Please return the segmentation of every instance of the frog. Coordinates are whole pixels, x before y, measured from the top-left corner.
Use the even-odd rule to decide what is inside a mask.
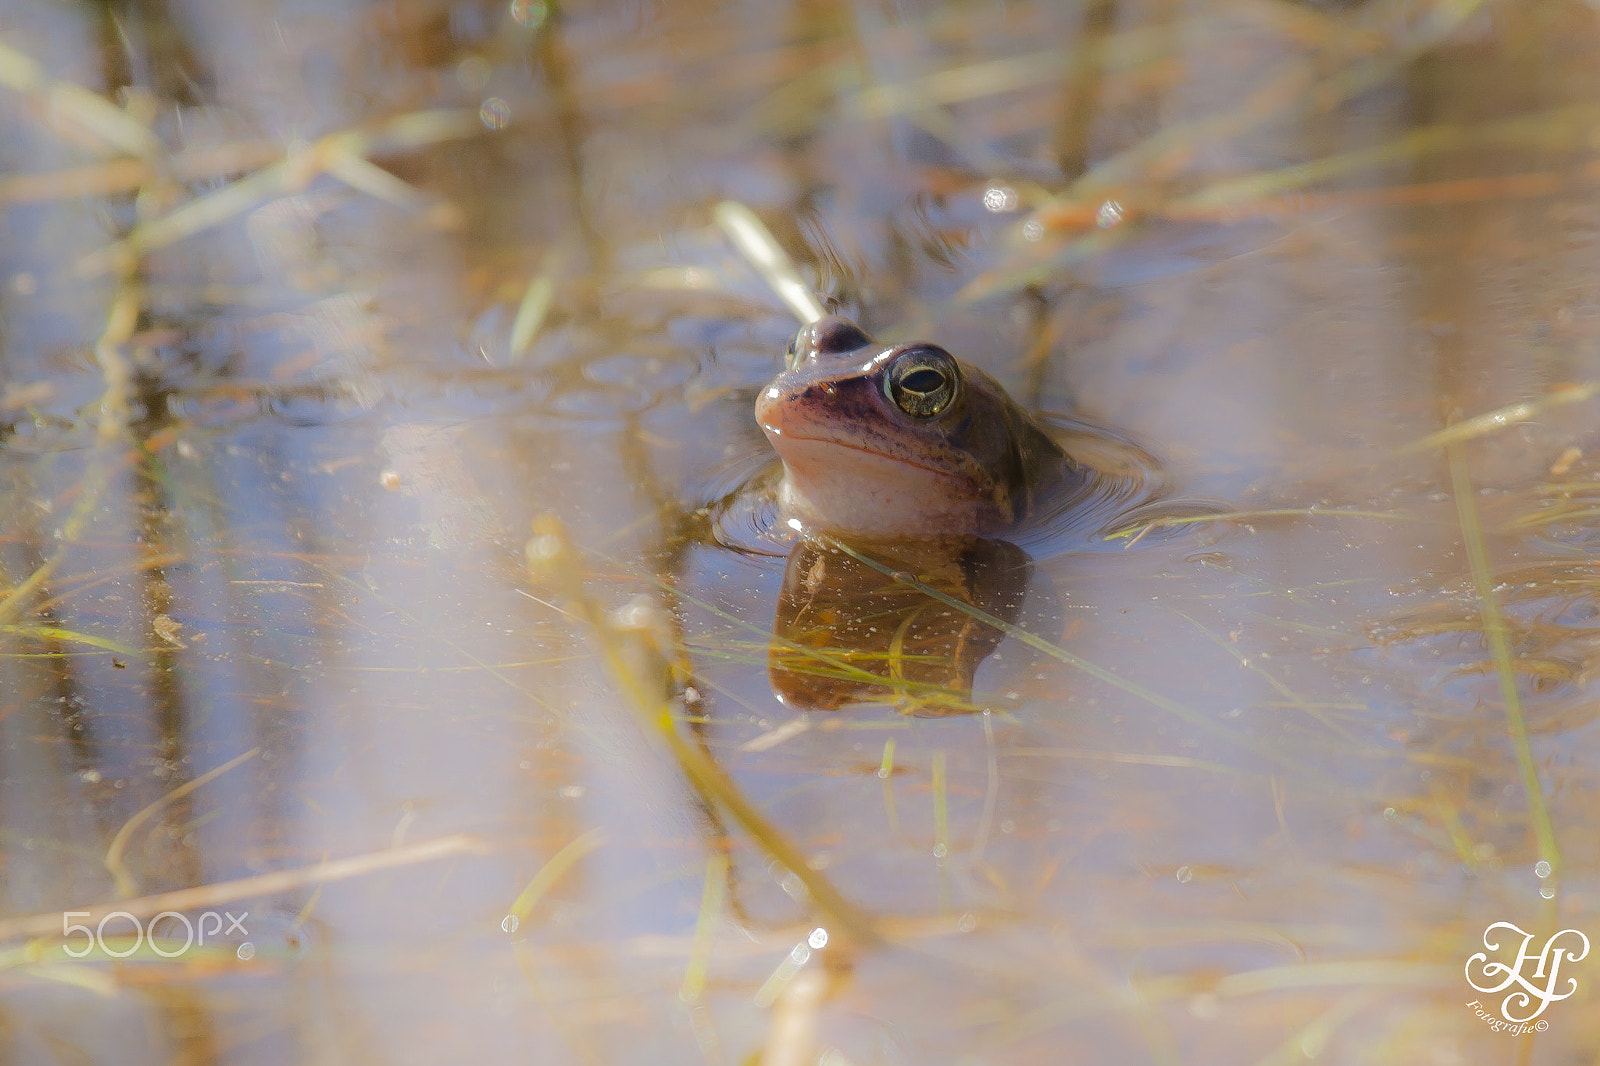
[[[867,540],[915,540],[970,536],[993,537],[1019,526],[1044,494],[1083,474],[1080,467],[992,376],[933,343],[879,344],[845,316],[829,315],[804,325],[791,343],[784,370],[758,395],[754,415],[783,464],[776,501],[792,528]]]

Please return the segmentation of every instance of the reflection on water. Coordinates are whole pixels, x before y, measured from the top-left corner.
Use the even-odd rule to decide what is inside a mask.
[[[1577,990],[1526,1037],[1486,1029],[1463,969],[1491,922],[1600,936],[1600,834],[1595,834],[1600,300],[1595,294],[1599,15],[1591,4],[1400,0],[1339,4],[704,2],[0,3],[0,940],[0,1057],[9,1062],[991,1063],[1581,1063],[1600,1050],[1600,966],[1573,962]],[[822,297],[889,342],[926,337],[994,375],[1030,411],[1073,411],[1055,430],[1096,480],[1002,545],[892,561],[913,585],[836,550],[797,545],[770,511],[770,454],[749,412],[795,325],[711,219],[730,197],[764,218]],[[559,580],[524,565],[531,522],[558,515],[572,545]],[[177,953],[184,922],[247,912],[244,929]]]
[[[796,545],[789,556],[773,622],[769,672],[775,694],[783,703],[800,710],[836,710],[853,702],[894,702],[903,712],[925,717],[976,712],[982,707],[971,702],[974,672],[1005,635],[972,611],[1013,624],[1019,616],[1033,566],[1024,551],[1006,542],[969,538],[961,541],[864,547],[870,557],[806,540]],[[934,589],[955,603],[935,601],[920,585]]]

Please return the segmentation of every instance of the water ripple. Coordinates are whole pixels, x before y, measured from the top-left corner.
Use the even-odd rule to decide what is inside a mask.
[[[1039,419],[1054,439],[1082,466],[1085,478],[1068,480],[1056,491],[1047,491],[1033,512],[1006,537],[1038,560],[1066,553],[1124,548],[1127,541],[1105,541],[1105,536],[1139,521],[1168,516],[1169,508],[1183,505],[1162,501],[1170,482],[1157,460],[1130,438],[1116,430],[1075,417],[1048,414]],[[780,557],[788,555],[799,535],[785,524],[775,498],[782,473],[781,464],[772,452],[764,450],[734,459],[711,474],[695,491],[696,498],[713,501],[703,508],[714,542],[742,554]],[[1150,536],[1173,536],[1177,529],[1154,530]]]

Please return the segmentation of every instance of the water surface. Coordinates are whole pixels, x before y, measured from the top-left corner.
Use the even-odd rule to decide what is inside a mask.
[[[1571,963],[1577,987],[1530,1037],[1489,1030],[1463,969],[1492,921],[1600,936],[1596,795],[1596,294],[1596,10],[1582,3],[728,3],[0,4],[0,556],[0,1030],[9,1062],[1053,1063],[1579,1062],[1600,1049],[1600,967]],[[896,695],[813,713],[776,698],[769,668],[786,558],[729,549],[705,511],[766,462],[752,398],[778,370],[794,321],[712,221],[727,198],[756,210],[822,296],[880,337],[930,339],[997,375],[1022,403],[1111,427],[1154,457],[1165,496],[1234,514],[1107,540],[1101,523],[1030,553],[1026,581],[988,605],[1010,625],[937,715]],[[798,876],[690,769],[697,751],[806,862]],[[180,917],[157,922],[163,956],[132,937],[160,912],[250,916],[184,951]],[[83,959],[62,926],[116,911]],[[681,747],[665,748],[654,713],[666,705]]]

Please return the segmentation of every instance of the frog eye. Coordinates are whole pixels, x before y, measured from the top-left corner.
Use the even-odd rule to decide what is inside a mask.
[[[954,358],[941,349],[929,346],[911,349],[898,356],[891,364],[885,378],[885,394],[900,410],[916,418],[931,418],[946,410],[954,401],[959,391],[960,375]]]

